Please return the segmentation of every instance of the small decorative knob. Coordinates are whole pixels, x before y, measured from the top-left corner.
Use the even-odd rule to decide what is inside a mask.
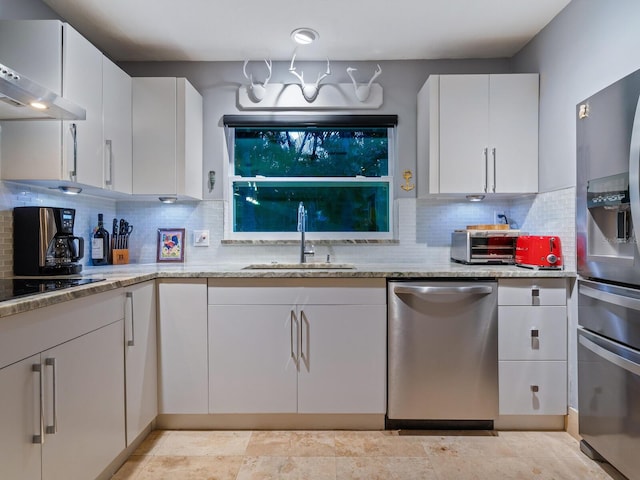
[[[537,393],[539,390],[539,386],[537,385],[531,385],[531,391],[535,393]]]

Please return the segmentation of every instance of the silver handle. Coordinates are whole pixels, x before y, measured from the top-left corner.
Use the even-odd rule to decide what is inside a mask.
[[[304,311],[305,310],[301,310],[300,315],[300,354],[303,361],[309,371],[309,340],[308,336],[309,328],[308,320]],[[306,335],[305,333],[304,327],[306,323],[307,329]],[[307,351],[305,355],[305,344]]]
[[[53,382],[52,395],[53,417],[53,421],[52,425],[46,425],[46,434],[57,434],[57,395],[56,366],[56,358],[47,358],[44,365],[52,367],[52,376]]]
[[[113,163],[112,144],[112,140],[107,139],[105,142],[105,146],[108,151],[108,158],[107,156],[108,162],[106,170],[108,174],[108,179],[105,179],[105,186],[111,186],[113,182]]]
[[[485,176],[484,187],[483,189],[486,194],[488,191],[488,173],[489,169],[488,160],[488,149],[486,146],[484,149],[485,169]]]
[[[290,354],[297,368],[299,368],[299,359],[297,354],[294,350],[294,340],[293,327],[295,322],[297,328],[297,319],[294,311],[292,309],[290,312]],[[298,336],[297,333],[295,337],[296,339],[296,343],[298,343],[297,340]]]
[[[488,285],[476,286],[441,287],[431,286],[417,286],[399,285],[394,287],[394,293],[417,295],[431,295],[433,294],[438,295],[461,294],[489,294],[493,292],[493,287]]]
[[[77,143],[77,126],[75,123],[71,123],[70,128],[72,138],[73,142],[73,169],[70,173],[70,177],[71,181],[77,181],[77,150],[78,152]]]
[[[131,324],[131,339],[127,341],[127,345],[132,347],[135,346],[135,341],[134,318],[134,309],[133,296],[133,292],[126,292],[126,298],[130,299]]]
[[[495,193],[496,191],[496,147],[492,148],[493,166],[493,175],[492,192]]]
[[[539,297],[540,295],[540,289],[537,287],[532,287],[531,294],[532,297]]]
[[[531,337],[534,338],[538,338],[539,336],[539,330],[536,328],[532,328],[531,331]]]
[[[585,285],[579,285],[579,293],[597,300],[635,310],[640,311],[640,299],[638,299],[596,289]]]
[[[44,434],[45,430],[44,421],[44,396],[43,379],[42,368],[41,364],[32,364],[32,372],[38,373],[39,391],[39,434],[33,435],[32,439],[32,443],[37,444],[44,444]]]
[[[531,390],[533,393],[537,393],[539,390],[539,386],[537,385],[531,385]]]
[[[597,355],[615,365],[635,375],[640,376],[640,364],[637,363],[622,357],[596,344],[582,335],[579,335],[579,343]],[[630,352],[635,352],[621,345],[616,345],[616,347]],[[613,343],[605,339],[601,339],[604,343]]]
[[[630,144],[629,165],[629,191],[631,215],[632,219],[640,219],[640,192],[638,188],[640,184],[640,100],[639,98],[636,108]],[[640,243],[636,241],[636,248],[640,254]]]

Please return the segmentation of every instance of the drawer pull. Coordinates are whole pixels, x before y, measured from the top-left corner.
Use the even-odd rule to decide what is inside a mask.
[[[539,297],[540,295],[540,289],[537,287],[532,287],[531,293],[532,297]]]
[[[531,329],[531,337],[534,338],[538,338],[539,336],[539,330],[535,328],[533,329]]]
[[[531,385],[531,390],[533,393],[537,393],[539,390],[539,386],[537,385]]]

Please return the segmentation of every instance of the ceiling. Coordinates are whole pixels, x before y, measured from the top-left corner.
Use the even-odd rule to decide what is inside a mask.
[[[290,59],[296,48],[289,34],[296,27],[311,27],[321,35],[313,45],[298,47],[298,58],[305,60],[371,60],[512,57],[571,1],[569,0],[180,0],[42,0],[115,61],[232,61],[267,58],[282,60]]]

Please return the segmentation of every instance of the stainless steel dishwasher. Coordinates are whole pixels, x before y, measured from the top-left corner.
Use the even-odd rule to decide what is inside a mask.
[[[473,428],[492,429],[494,419],[498,417],[497,282],[493,280],[476,280],[471,281],[388,281],[388,395],[387,428]]]

